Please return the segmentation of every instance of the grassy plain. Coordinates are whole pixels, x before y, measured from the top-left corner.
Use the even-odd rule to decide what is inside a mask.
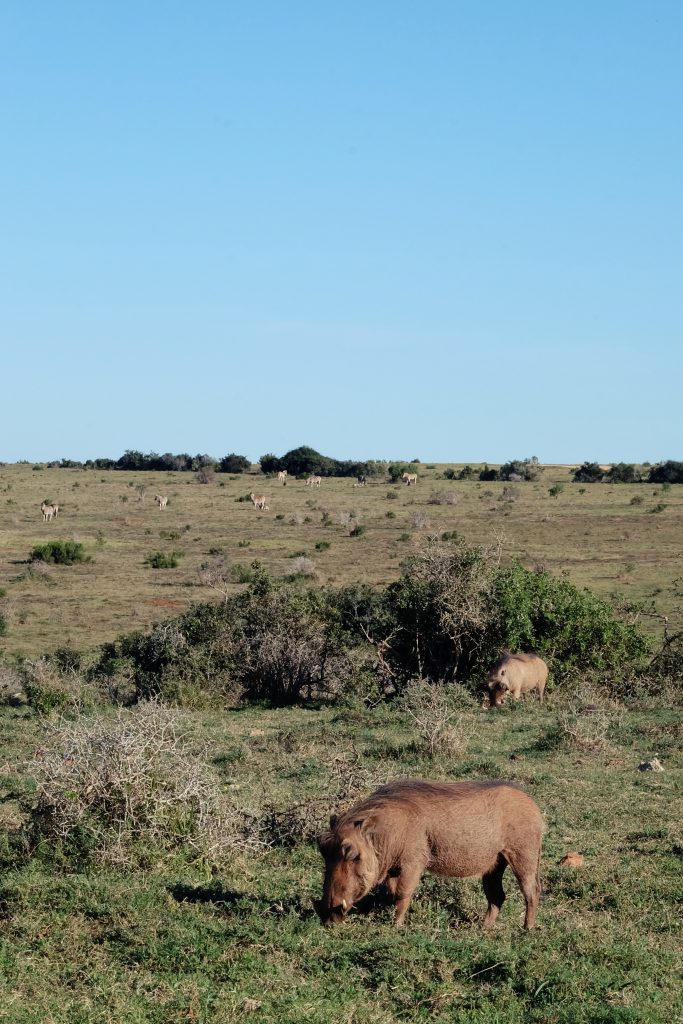
[[[604,595],[617,594],[628,600],[654,602],[659,613],[669,616],[671,629],[683,628],[683,486],[677,484],[666,491],[651,485],[575,485],[567,467],[546,467],[538,482],[511,484],[443,480],[443,466],[418,466],[419,482],[414,488],[371,480],[365,488],[354,488],[350,479],[324,479],[319,491],[293,479],[285,488],[258,473],[233,477],[217,474],[212,484],[198,484],[192,474],[103,472],[12,465],[0,468],[0,586],[7,592],[0,603],[10,628],[0,644],[5,653],[35,656],[67,643],[82,650],[186,609],[194,601],[211,599],[211,593],[199,583],[199,567],[222,552],[227,562],[238,567],[257,559],[275,576],[292,573],[294,557],[303,554],[314,560],[318,582],[336,585],[348,582],[386,583],[397,576],[401,562],[425,534],[456,530],[467,542],[489,546],[502,538],[504,559],[518,558],[528,569],[540,564]],[[27,558],[34,545],[52,539],[82,541],[93,560],[89,564],[49,568],[44,575],[30,571]],[[177,569],[152,569],[144,560],[156,551],[181,553]],[[268,496],[269,512],[257,513],[250,502],[237,501],[253,490]],[[43,524],[39,506],[43,499],[59,501],[59,519]],[[168,508],[161,512],[152,500],[156,492],[169,496]],[[643,627],[661,635],[662,620],[647,618]],[[366,528],[362,536],[350,537],[350,531],[358,522]],[[548,491],[558,482],[565,488],[554,498]],[[435,497],[454,503],[432,504]]]
[[[0,1020],[16,1024],[220,1024],[248,1020],[299,1024],[389,1024],[411,1022],[486,1024],[674,1024],[683,1022],[683,766],[681,705],[675,681],[651,697],[616,703],[599,690],[599,680],[578,696],[555,689],[545,707],[533,699],[489,713],[457,688],[450,695],[459,744],[430,759],[409,716],[396,702],[280,708],[256,705],[186,712],[186,728],[226,794],[253,813],[271,844],[258,855],[239,851],[222,863],[193,862],[184,848],[169,856],[151,848],[133,866],[81,866],[46,849],[22,850],[20,802],[33,787],[25,765],[35,750],[50,745],[57,718],[23,708],[0,707],[0,821],[14,846],[0,848]],[[515,484],[507,501],[500,483],[446,482],[441,467],[421,467],[416,489],[373,482],[362,490],[347,480],[324,480],[319,492],[293,480],[286,488],[257,476],[217,479],[207,486],[179,474],[104,473],[11,466],[0,469],[0,540],[7,635],[0,640],[6,654],[36,655],[68,642],[82,650],[212,597],[198,580],[199,566],[220,551],[234,566],[258,559],[275,574],[288,574],[301,552],[315,561],[319,582],[387,582],[426,532],[456,531],[470,542],[490,545],[503,534],[503,557],[544,566],[603,593],[652,600],[674,629],[683,625],[679,586],[683,491],[642,485],[572,486],[565,467],[547,467],[538,483]],[[523,902],[509,871],[504,881],[508,899],[492,934],[479,928],[486,904],[478,880],[423,879],[403,932],[396,932],[381,896],[337,929],[321,929],[311,906],[322,882],[322,862],[311,837],[329,812],[385,780],[406,775],[443,778],[506,778],[518,781],[540,804],[547,824],[542,867],[543,896],[537,931],[522,932]],[[26,558],[34,544],[57,538],[83,542],[93,562],[31,574]],[[143,560],[153,551],[183,551],[178,569],[151,570]],[[252,490],[267,494],[271,511],[261,515],[239,498]],[[38,505],[46,497],[61,505],[59,520],[43,525]],[[568,871],[557,862],[569,850],[584,854],[585,867]],[[658,755],[664,772],[638,772],[638,764]],[[75,714],[114,716],[113,708],[97,705]],[[430,504],[433,492],[456,496],[457,504]],[[155,492],[170,495],[163,513],[152,502]],[[645,627],[661,633],[662,621],[646,617]],[[349,529],[359,521],[367,531],[354,539]],[[555,482],[566,486],[555,498],[548,493]]]
[[[53,868],[37,860],[5,873],[0,884],[0,1019],[17,1024],[76,1024],[196,1021],[212,1024],[242,1020],[344,1024],[407,1022],[641,1022],[669,1024],[683,1020],[681,919],[683,835],[681,720],[668,708],[612,714],[603,742],[587,746],[564,743],[556,733],[558,702],[542,708],[535,702],[490,714],[473,706],[463,713],[470,745],[456,757],[425,758],[409,720],[394,708],[246,709],[231,713],[191,715],[193,726],[209,747],[224,785],[253,808],[301,809],[302,828],[335,805],[340,778],[347,770],[366,787],[398,775],[515,779],[538,800],[547,822],[542,871],[544,894],[536,932],[522,932],[523,903],[513,878],[506,872],[507,900],[495,931],[486,934],[479,928],[486,904],[478,881],[424,878],[402,933],[391,928],[391,911],[380,901],[366,916],[356,912],[338,929],[321,929],[310,903],[320,892],[323,866],[314,844],[294,839],[259,856],[238,855],[214,873],[182,858],[149,863],[144,870]],[[23,740],[17,737],[17,720],[5,716],[0,723],[7,750],[45,741],[45,724],[35,719],[21,722]],[[657,751],[666,768],[661,774],[637,772],[638,760]],[[585,854],[585,867],[569,871],[557,865],[561,855],[574,849]]]

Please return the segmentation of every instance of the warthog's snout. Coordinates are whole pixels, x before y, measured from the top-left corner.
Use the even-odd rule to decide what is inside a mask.
[[[347,915],[350,908],[344,899],[340,905],[333,907],[325,907],[323,900],[313,899],[313,905],[315,910],[323,925],[327,927],[340,923],[344,920]]]

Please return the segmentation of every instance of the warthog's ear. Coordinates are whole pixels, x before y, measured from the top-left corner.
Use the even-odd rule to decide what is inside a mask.
[[[318,838],[318,846],[321,853],[325,858],[329,855],[334,844],[335,838],[333,832],[324,832]]]
[[[351,841],[347,840],[341,844],[341,851],[343,859],[349,861],[360,859],[360,853],[357,846]]]
[[[338,815],[334,814],[330,816],[329,823],[329,827],[331,831],[335,829],[339,819]]]

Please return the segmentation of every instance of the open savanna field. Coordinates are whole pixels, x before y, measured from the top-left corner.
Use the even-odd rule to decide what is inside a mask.
[[[369,686],[280,706],[217,688],[181,709],[144,701],[124,709],[83,669],[96,645],[180,614],[196,602],[225,600],[200,581],[204,563],[231,566],[227,595],[244,591],[240,578],[255,559],[275,578],[312,572],[300,585],[388,584],[430,535],[453,534],[531,569],[540,566],[616,601],[657,643],[683,626],[680,585],[683,494],[681,486],[572,484],[569,467],[545,467],[538,481],[512,484],[444,480],[444,466],[419,466],[415,488],[373,479],[362,489],[347,479],[324,479],[319,490],[292,479],[285,488],[257,473],[197,483],[193,475],[18,467],[0,467],[0,516],[3,677],[14,683],[25,672],[68,698],[55,704],[5,695],[0,714],[0,1018],[12,1024],[224,1024],[243,1020],[318,1024],[451,1024],[674,1024],[683,1022],[683,724],[680,669],[673,664],[666,675],[604,677],[597,671],[562,676],[558,664],[544,704],[533,694],[494,710],[483,708],[475,680],[417,682],[386,698]],[[543,897],[535,931],[522,931],[524,903],[510,870],[503,877],[508,899],[492,932],[480,928],[487,904],[478,879],[423,878],[402,931],[394,929],[386,894],[378,889],[337,928],[322,929],[311,902],[322,894],[323,864],[315,840],[333,812],[344,809],[382,783],[405,776],[456,780],[501,778],[517,783],[539,803],[546,825],[541,870]],[[38,571],[28,561],[33,546],[55,539],[81,542],[92,561]],[[79,659],[36,667],[41,656],[68,646],[87,653]],[[180,555],[177,568],[151,569],[144,560],[157,551]],[[42,500],[59,502],[58,520],[42,523]],[[259,514],[243,496],[265,493],[270,510]],[[568,851],[582,854],[584,866],[569,869],[558,862]],[[639,764],[656,758],[664,771],[639,771]],[[167,510],[156,508],[154,494],[169,495]],[[653,614],[623,608],[642,602]]]
[[[574,485],[569,467],[545,467],[538,482],[512,483],[444,480],[444,466],[415,466],[420,478],[414,487],[370,478],[366,487],[355,487],[349,478],[324,478],[319,489],[291,479],[286,487],[258,472],[237,476],[217,474],[211,484],[197,484],[194,474],[34,468],[29,465],[11,465],[0,468],[0,585],[6,592],[0,606],[10,626],[0,643],[6,653],[37,656],[66,643],[82,650],[178,613],[197,601],[211,600],[211,593],[200,581],[200,566],[221,556],[233,569],[237,581],[240,567],[257,560],[276,577],[294,573],[298,556],[314,562],[314,581],[335,586],[352,582],[385,583],[397,577],[400,564],[427,535],[455,531],[468,543],[490,547],[501,543],[503,561],[517,559],[528,569],[540,565],[602,595],[644,603],[669,618],[670,631],[683,628],[683,484],[666,489],[648,484]],[[85,565],[55,566],[40,574],[31,570],[27,559],[34,546],[52,539],[81,541],[92,561]],[[152,569],[144,561],[156,551],[179,553],[177,568]],[[60,503],[58,519],[43,524],[40,505],[44,499]],[[269,511],[258,513],[247,498],[251,491],[268,498]],[[642,617],[643,628],[661,637],[662,619]],[[153,500],[155,494],[168,495],[168,507],[161,512]],[[564,487],[555,497],[548,492],[557,483]],[[360,536],[350,536],[358,524],[364,528]]]

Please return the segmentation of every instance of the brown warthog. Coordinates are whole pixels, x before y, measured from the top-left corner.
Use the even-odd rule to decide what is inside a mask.
[[[330,830],[319,837],[319,846],[325,862],[323,899],[313,902],[320,919],[326,925],[343,921],[352,906],[378,884],[384,881],[395,904],[395,925],[402,926],[411,898],[425,870],[451,877],[481,877],[488,904],[483,926],[493,926],[505,898],[501,880],[508,863],[517,879],[526,902],[525,929],[534,926],[540,895],[539,870],[543,822],[539,808],[530,797],[511,783],[502,781],[480,782],[445,782],[406,779],[387,784],[340,816],[330,819]]]
[[[548,675],[548,668],[545,662],[535,654],[513,654],[506,652],[493,667],[487,676],[486,683],[489,693],[491,707],[502,705],[508,692],[518,701],[521,694],[538,689],[541,703],[543,702],[545,686]]]

